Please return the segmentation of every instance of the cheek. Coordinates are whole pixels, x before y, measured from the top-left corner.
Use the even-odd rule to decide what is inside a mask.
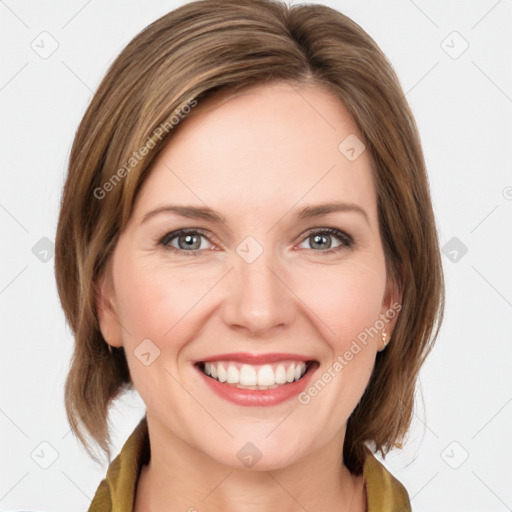
[[[379,317],[381,310],[385,287],[385,271],[384,262],[373,258],[371,262],[356,262],[336,269],[330,266],[316,268],[314,273],[310,273],[307,280],[303,279],[297,280],[297,293],[318,319],[316,324],[326,339],[336,351],[341,350],[354,339],[374,326]]]
[[[150,338],[163,350],[163,338],[177,340],[175,333],[189,321],[189,314],[207,291],[206,283],[197,278],[191,278],[191,274],[161,266],[147,265],[135,259],[123,266],[123,273],[119,275],[118,298],[118,310],[125,323],[126,329],[130,334],[130,343],[140,343],[141,339]]]
[[[325,425],[325,433],[333,436],[341,424],[347,420],[360,400],[369,381],[374,367],[379,331],[374,328],[379,319],[385,287],[385,269],[383,259],[374,258],[365,262],[363,258],[357,262],[334,271],[332,267],[317,270],[301,288],[301,296],[316,318],[315,325],[321,336],[329,354],[323,362],[324,366],[322,370],[300,398],[302,404],[312,404],[319,421]]]
[[[145,402],[155,407],[168,400],[180,402],[182,391],[170,375],[181,380],[180,356],[184,347],[193,339],[200,325],[197,315],[200,310],[197,306],[200,299],[207,291],[205,281],[198,276],[191,279],[188,273],[153,263],[149,265],[135,257],[119,265],[116,284],[117,310],[122,329],[122,336],[129,368],[135,387]],[[150,353],[146,361],[150,364],[144,365],[143,353]]]

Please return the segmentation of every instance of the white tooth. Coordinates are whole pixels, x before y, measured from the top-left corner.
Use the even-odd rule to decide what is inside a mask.
[[[217,368],[218,378],[219,381],[222,382],[226,382],[227,378],[227,374],[222,364],[219,364]]]
[[[301,376],[303,376],[306,372],[306,364],[307,363],[303,362],[299,365],[301,365]]]
[[[278,365],[276,370],[275,373],[275,383],[278,384],[284,384],[286,381],[286,372],[283,365],[279,364],[281,365]]]
[[[294,376],[294,377],[296,381],[300,379],[301,375],[302,367],[302,363],[298,363],[295,369]]]
[[[255,369],[249,365],[243,365],[241,369],[239,378],[240,380],[240,384],[250,386],[257,384],[257,377]]]
[[[227,382],[231,384],[234,384],[239,383],[240,377],[239,371],[238,370],[235,366],[231,365],[229,365],[227,371]]]
[[[215,364],[210,364],[210,374],[213,378],[217,379],[218,375],[217,373],[217,369]]]
[[[204,366],[204,372],[206,375],[210,375],[211,374],[210,369],[210,365],[211,367],[210,363],[205,363]]]
[[[274,375],[274,371],[270,365],[264,365],[259,369],[258,374],[258,386],[269,386],[275,384]]]
[[[289,383],[294,381],[295,373],[295,365],[293,362],[289,367],[286,373],[286,379]]]

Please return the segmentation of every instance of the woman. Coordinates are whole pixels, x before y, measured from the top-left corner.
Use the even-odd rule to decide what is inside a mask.
[[[77,342],[66,386],[66,407],[72,429],[94,458],[85,435],[89,435],[110,457],[108,408],[124,389],[136,389],[146,405],[146,414],[109,468],[92,501],[89,511],[212,510],[410,511],[408,492],[373,456],[400,446],[410,425],[417,374],[436,337],[442,317],[443,278],[426,171],[417,128],[394,71],[371,37],[341,13],[320,5],[287,6],[277,1],[207,0],[186,4],[151,24],[129,43],[109,69],[78,129],[72,149],[56,237],[56,278],[61,301]]]

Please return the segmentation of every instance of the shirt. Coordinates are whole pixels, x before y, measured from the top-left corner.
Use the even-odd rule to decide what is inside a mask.
[[[87,512],[133,512],[133,508],[138,480],[143,465],[149,462],[150,452],[149,439],[146,416],[144,416],[123,446],[118,456],[112,461],[107,470],[106,476],[101,482]],[[408,494],[403,485],[376,459],[372,453],[368,450],[363,469],[363,475],[365,480],[368,506],[367,512],[412,512]]]

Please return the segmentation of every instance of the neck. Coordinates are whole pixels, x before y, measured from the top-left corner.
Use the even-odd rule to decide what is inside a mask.
[[[285,512],[312,510],[319,511],[364,512],[367,508],[363,476],[357,477],[351,474],[343,463],[342,451],[344,432],[316,451],[285,467],[268,471],[242,470],[220,464],[204,453],[194,448],[159,425],[148,421],[151,451],[150,462],[142,468],[136,492],[134,512],[176,511],[199,512],[213,512],[219,510],[230,512],[263,512],[279,510]]]

